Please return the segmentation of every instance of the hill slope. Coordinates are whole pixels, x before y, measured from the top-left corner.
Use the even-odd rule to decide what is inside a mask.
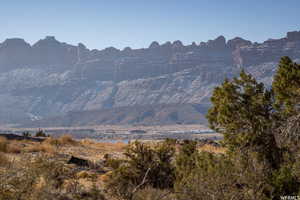
[[[207,106],[196,104],[175,104],[163,105],[150,105],[144,106],[124,107],[100,110],[84,111],[76,111],[70,112],[65,115],[61,116],[48,118],[24,124],[21,126],[32,127],[54,127],[56,126],[60,127],[77,126],[89,126],[101,124],[120,125],[132,124],[147,125],[157,125],[180,124],[206,124],[206,120],[204,115],[202,114],[206,112]]]

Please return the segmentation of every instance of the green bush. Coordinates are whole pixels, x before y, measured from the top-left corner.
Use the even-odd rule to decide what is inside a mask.
[[[22,136],[27,137],[31,137],[31,135],[28,131],[24,131],[22,134]]]
[[[147,187],[143,189],[136,192],[133,197],[133,200],[174,200],[175,198],[173,193],[168,190],[155,189],[150,187]]]
[[[263,83],[259,83],[249,74],[244,71],[241,72],[239,77],[229,80],[225,80],[224,83],[215,89],[212,96],[212,106],[207,115],[211,128],[224,135],[224,139],[223,143],[229,150],[227,157],[234,162],[234,169],[243,173],[239,177],[239,181],[243,183],[246,192],[243,198],[250,198],[252,196],[258,199],[278,199],[283,195],[299,194],[299,173],[294,173],[292,167],[299,156],[299,127],[300,81],[300,65],[293,63],[291,59],[287,57],[283,57],[280,62],[271,88],[265,88]],[[260,185],[261,190],[256,187]]]
[[[153,145],[137,142],[136,142],[128,146],[125,155],[127,159],[111,174],[111,179],[107,185],[107,187],[110,191],[118,196],[127,199],[132,199],[135,192],[139,189],[145,188],[146,186],[150,186],[154,188],[163,189],[167,189],[172,188],[175,180],[175,169],[172,163],[174,157],[175,151],[174,145],[167,142],[160,143]]]
[[[42,130],[40,129],[36,132],[35,137],[48,137],[48,135]]]

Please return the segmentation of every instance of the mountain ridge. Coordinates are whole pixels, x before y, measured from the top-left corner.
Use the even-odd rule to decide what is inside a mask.
[[[208,42],[194,43],[184,46],[181,41],[167,42],[163,44],[152,42],[148,48],[137,49],[125,48],[121,50],[111,47],[100,50],[90,50],[85,45],[80,43],[76,46],[57,41],[54,36],[49,36],[31,45],[23,39],[6,39],[0,46],[0,124],[24,124],[40,119],[62,115],[63,116],[70,112],[115,109],[123,107],[174,105],[196,104],[209,106],[211,91],[227,77],[230,78],[238,74],[242,68],[251,73],[260,81],[270,84],[279,59],[283,56],[289,56],[295,61],[300,60],[300,31],[287,32],[285,37],[278,39],[271,39],[261,43],[256,43],[237,37],[227,41],[222,35]]]

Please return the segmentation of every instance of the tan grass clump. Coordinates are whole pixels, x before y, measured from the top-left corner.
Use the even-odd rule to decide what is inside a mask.
[[[18,141],[10,141],[5,138],[5,137],[0,137],[0,152],[9,153],[21,153],[21,148]]]
[[[47,139],[43,141],[43,144],[46,144],[54,146],[60,146],[61,145],[59,140],[57,139],[59,138],[55,138],[49,137],[47,138],[45,138]]]
[[[0,137],[0,152],[5,152],[5,154],[8,150],[8,144],[9,144],[7,139],[4,137]]]
[[[63,145],[75,145],[77,144],[77,140],[76,142],[72,137],[73,136],[66,134],[68,135],[62,135],[59,139],[60,143]]]
[[[110,171],[106,173],[99,176],[98,177],[99,181],[106,183],[108,183],[110,180],[111,174],[112,176],[112,171]]]
[[[3,166],[7,165],[9,162],[8,158],[7,157],[4,153],[0,152],[0,167]]]
[[[57,151],[55,149],[52,145],[45,143],[38,143],[40,144],[36,144],[28,147],[26,149],[27,152],[41,152],[53,154]]]
[[[77,141],[73,139],[71,135],[62,135],[62,136],[58,138],[54,138],[50,137],[46,139],[43,143],[52,145],[53,146],[60,147],[58,146],[71,145],[77,145],[78,143]]]
[[[21,147],[15,144],[9,144],[8,147],[7,152],[10,153],[18,154],[22,152],[22,151]]]
[[[211,153],[224,154],[226,153],[226,149],[222,147],[217,147],[212,145],[206,144],[202,146],[198,149],[201,151],[209,152]]]
[[[96,142],[95,141],[88,138],[86,138],[81,140],[80,139],[80,143],[83,145],[89,145],[87,146],[91,145],[94,145]]]
[[[93,148],[94,147],[98,149],[102,149],[103,151],[110,152],[123,152],[125,148],[128,145],[122,142],[111,143],[107,142],[96,142],[93,144]]]
[[[77,173],[76,176],[77,179],[95,179],[97,178],[97,174],[87,171],[81,171]]]

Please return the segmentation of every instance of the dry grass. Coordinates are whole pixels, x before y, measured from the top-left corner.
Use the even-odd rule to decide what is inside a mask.
[[[123,142],[110,143],[106,142],[98,142],[88,139],[83,139],[81,142],[81,144],[85,146],[94,148],[108,152],[123,152],[125,147],[128,145]]]
[[[88,160],[92,162],[92,163],[96,163],[103,159],[103,156],[108,153],[108,154],[112,154],[117,157],[122,156],[124,151],[124,147],[128,146],[127,145],[127,144],[119,142],[120,143],[107,143],[97,142],[90,139],[82,139],[84,140],[77,141],[77,145],[68,145],[60,146],[59,152],[77,157],[83,158]]]
[[[92,158],[98,159],[102,159],[105,154],[109,154],[120,155],[125,151],[126,144],[122,142],[111,143],[105,142],[97,142],[93,140],[88,139],[84,139],[80,141],[82,152],[82,154],[84,154],[88,155],[89,159],[92,160],[94,159]]]
[[[86,138],[81,140],[80,139],[80,143],[83,145],[94,145],[96,142],[93,140]]]
[[[46,139],[43,143],[49,144],[55,146],[73,145],[77,145],[78,143],[77,141],[73,139],[71,135],[62,135],[62,136],[58,138],[54,138],[50,137]]]
[[[77,141],[69,135],[64,135],[58,138],[48,138],[43,142],[38,142],[26,140],[18,141],[12,140],[8,140],[5,138],[0,138],[0,171],[14,165],[14,168],[18,168],[23,169],[24,163],[27,163],[29,170],[32,165],[31,160],[35,160],[35,156],[41,156],[45,160],[47,156],[51,160],[57,160],[62,159],[60,154],[71,155],[88,160],[92,162],[95,161],[95,165],[100,163],[102,163],[104,154],[109,154],[118,159],[124,158],[123,154],[127,145],[126,143],[120,142],[113,143],[103,142],[99,142],[89,139]],[[68,190],[73,191],[75,187],[82,188],[79,190],[87,191],[92,188],[93,184],[97,184],[97,188],[103,188],[106,183],[110,181],[112,170],[104,174],[103,173],[91,168],[77,171],[79,169],[74,170],[76,166],[68,165],[64,165],[72,171],[72,175],[63,181],[64,186],[60,186],[66,191]],[[36,174],[35,184],[32,190],[35,191],[42,191],[50,187],[48,182],[43,178],[42,174]],[[206,151],[216,153],[225,153],[226,148],[211,146],[213,145],[206,144],[199,148],[200,151]],[[147,190],[140,192],[139,196],[135,196],[137,200],[144,199],[150,199],[154,198],[156,193],[166,192],[164,191],[150,191]],[[40,165],[36,165],[32,173],[44,173],[43,170],[39,172]],[[37,198],[44,199],[36,192]],[[51,166],[46,171],[54,170]],[[42,153],[35,154],[32,152],[40,152]]]
[[[38,190],[42,190],[45,186],[46,188],[47,183],[44,177],[38,177],[40,178],[36,178],[38,179],[36,184],[35,185],[35,189]]]
[[[90,171],[81,171],[77,173],[76,176],[77,179],[90,179],[94,180],[97,179],[97,174]]]
[[[109,182],[110,178],[111,174],[112,176],[112,171],[110,171],[106,173],[101,175],[98,177],[99,181],[105,183]]]
[[[59,147],[68,145],[72,145],[73,146],[78,144],[79,143],[75,140],[69,135],[62,135],[61,137],[57,138],[48,138],[43,142],[42,143],[38,142],[24,140],[20,141],[12,140],[8,140],[4,137],[0,137],[0,152],[17,154],[23,152],[37,152],[52,153],[50,154],[56,153]]]
[[[223,154],[225,154],[226,150],[225,148],[221,147],[217,147],[212,145],[206,144],[202,146],[198,149],[201,151],[204,151],[212,153]]]
[[[5,154],[8,150],[8,145],[9,143],[7,139],[3,137],[0,137],[0,152],[5,152]]]
[[[79,143],[73,139],[71,135],[63,135],[58,139],[62,145],[75,145]]]
[[[36,143],[38,144],[31,145],[24,149],[27,152],[41,152],[53,154],[56,153],[56,149],[51,145],[47,143]]]
[[[61,145],[59,140],[57,139],[59,138],[55,138],[50,137],[46,138],[45,142],[44,140],[43,143],[46,144],[53,146],[60,146]]]
[[[0,152],[0,167],[3,166],[7,165],[9,162],[8,158],[7,157],[4,153]]]
[[[0,199],[16,199],[38,200],[43,199],[47,200],[54,199],[93,199],[104,200],[104,198],[98,198],[101,194],[100,190],[96,190],[97,198],[92,198],[95,191],[90,189],[97,177],[93,178],[93,173],[89,172],[81,174],[84,177],[76,177],[76,170],[71,166],[67,166],[63,163],[57,161],[55,156],[40,154],[33,158],[31,154],[15,155],[7,155],[1,152],[0,157]],[[6,158],[9,156],[19,156],[20,158],[13,161],[13,164],[3,166],[8,162]],[[34,147],[39,145],[30,145]]]
[[[13,153],[18,154],[16,153],[21,153],[22,149],[21,145],[20,147],[21,142],[17,141],[10,141],[3,137],[0,137],[0,152],[7,153]]]
[[[8,151],[6,152],[11,153],[18,154],[22,152],[22,148],[18,145],[15,145],[13,142],[11,145],[11,142],[8,146]]]

